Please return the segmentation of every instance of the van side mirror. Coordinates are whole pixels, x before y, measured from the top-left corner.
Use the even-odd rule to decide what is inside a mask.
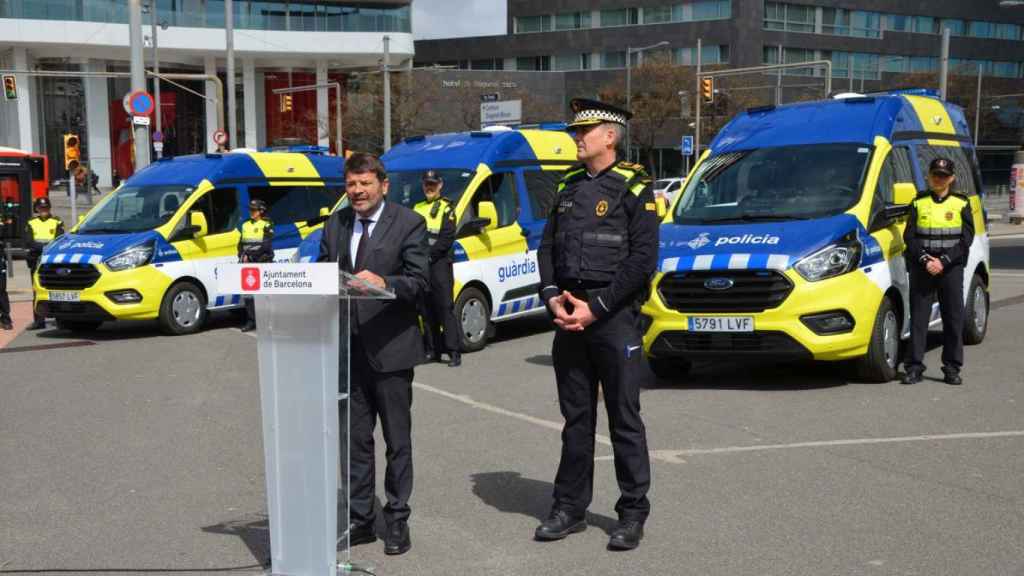
[[[208,224],[204,213],[199,211],[193,211],[189,213],[189,230],[194,238],[198,239],[208,234]]]
[[[891,221],[906,215],[909,211],[911,204],[917,196],[917,191],[916,186],[912,183],[895,183],[893,189],[893,203],[887,204],[884,208],[884,214],[887,219]]]
[[[492,230],[497,228],[498,224],[498,219],[496,207],[494,203],[490,201],[481,201],[477,208],[478,220],[487,220],[483,230]]]
[[[330,208],[326,206],[324,206],[319,209],[318,215],[325,218],[329,216],[330,214]]]

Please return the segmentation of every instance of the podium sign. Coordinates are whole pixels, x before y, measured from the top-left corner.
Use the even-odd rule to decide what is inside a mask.
[[[339,271],[336,263],[269,263],[261,264],[227,264],[217,267],[218,289],[223,294],[238,294],[255,297],[258,338],[259,373],[268,516],[271,539],[271,574],[285,576],[333,576],[350,561],[348,541],[349,511],[349,308],[351,299],[367,298],[390,299],[394,294],[375,288],[349,274]]]

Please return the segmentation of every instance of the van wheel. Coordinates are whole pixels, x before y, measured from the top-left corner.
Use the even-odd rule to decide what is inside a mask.
[[[102,321],[77,321],[57,319],[56,324],[58,329],[73,332],[87,332],[96,331],[102,323]]]
[[[989,296],[979,275],[975,274],[971,281],[966,302],[966,309],[964,335],[964,343],[970,345],[980,344],[984,340],[987,330],[987,325],[989,314]]]
[[[183,281],[172,286],[165,295],[161,305],[159,319],[162,330],[169,335],[183,335],[197,332],[204,325],[207,315],[206,300],[201,289],[191,281]]]
[[[862,379],[869,382],[884,383],[895,379],[897,375],[897,367],[899,363],[900,339],[900,323],[890,298],[886,297],[881,303],[875,317],[867,354],[856,361],[857,371]]]
[[[473,352],[481,350],[485,347],[492,332],[490,326],[490,309],[487,299],[481,291],[474,287],[468,287],[461,292],[455,303],[455,314],[461,326],[460,338],[463,352]]]
[[[649,358],[649,364],[653,373],[660,379],[665,380],[677,380],[687,375],[692,367],[692,363],[688,360],[677,358]]]

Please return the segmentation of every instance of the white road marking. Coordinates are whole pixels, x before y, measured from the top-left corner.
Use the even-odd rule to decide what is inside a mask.
[[[477,401],[466,395],[455,394],[420,382],[414,382],[413,387],[436,394],[478,409],[528,422],[537,426],[561,432],[563,424],[559,422],[551,421],[509,410],[493,405]],[[611,447],[611,441],[609,437],[599,434],[595,434],[596,442]]]
[[[1014,234],[990,236],[989,238],[990,242],[994,242],[1002,240],[1009,240],[1024,239],[1024,232],[1019,234]]]
[[[652,456],[664,461],[680,463],[685,462],[681,457],[748,452],[767,451],[808,448],[851,446],[934,441],[982,439],[1024,437],[1024,430],[1011,430],[1009,431],[940,434],[894,437],[846,439],[823,441],[817,441],[782,444],[775,444],[721,447],[715,448],[699,448],[679,450],[656,450],[650,452]],[[612,457],[599,457],[594,460],[610,460]]]
[[[991,276],[996,277],[1020,278],[1024,278],[1024,273],[1014,272],[1009,272],[994,270],[990,274]]]

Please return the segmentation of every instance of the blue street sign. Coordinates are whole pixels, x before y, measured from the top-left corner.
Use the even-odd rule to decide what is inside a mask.
[[[686,135],[682,137],[681,144],[681,154],[684,156],[693,156],[693,136]]]
[[[151,137],[154,142],[162,142],[163,140],[163,133],[160,131],[154,131]]]
[[[153,111],[154,105],[153,97],[149,93],[140,90],[132,93],[129,97],[129,105],[131,108],[133,114],[137,116],[147,116]]]

